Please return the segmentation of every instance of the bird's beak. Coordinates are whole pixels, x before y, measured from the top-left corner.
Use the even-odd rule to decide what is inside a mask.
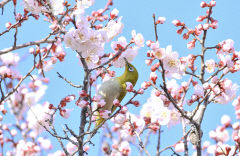
[[[130,67],[128,60],[124,57],[125,62],[128,67]]]

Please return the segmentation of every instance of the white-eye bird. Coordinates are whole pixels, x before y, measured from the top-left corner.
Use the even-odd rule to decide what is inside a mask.
[[[120,103],[125,96],[127,92],[126,89],[126,82],[131,82],[134,87],[138,79],[138,73],[137,69],[124,58],[125,62],[126,62],[125,69],[124,73],[119,77],[113,78],[108,80],[103,83],[102,83],[97,92],[97,94],[101,96],[102,98],[106,103],[103,108],[100,108],[100,110],[108,110],[112,113],[114,112],[116,108],[113,104],[114,99],[118,99]],[[104,119],[100,117],[99,112],[96,118],[96,127],[102,123],[103,121],[104,123]]]

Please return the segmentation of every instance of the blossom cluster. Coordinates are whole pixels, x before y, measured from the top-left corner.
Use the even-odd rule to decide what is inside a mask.
[[[239,131],[240,125],[238,121],[233,123],[231,118],[227,115],[223,115],[221,118],[221,125],[217,126],[218,127],[214,130],[211,130],[209,133],[209,137],[214,140],[215,143],[216,141],[216,144],[213,144],[209,141],[205,141],[203,144],[203,151],[204,151],[209,154],[214,155],[225,155],[223,154],[231,155],[235,155],[237,154],[236,147],[239,146],[240,141],[239,138]],[[229,145],[228,143],[230,140],[235,142],[235,146],[233,145]],[[232,133],[232,136],[230,136],[230,133]]]
[[[159,42],[148,41],[146,44],[152,49],[148,51],[147,52],[147,56],[151,58],[149,59],[148,59],[144,62],[148,65],[151,65],[155,59],[157,60],[161,60],[164,71],[167,77],[171,78],[175,78],[180,79],[186,70],[187,62],[182,59],[182,61],[179,57],[178,59],[179,55],[176,51],[172,51],[172,46],[170,45],[165,48],[160,48]],[[158,62],[153,65],[152,64],[151,71],[154,72],[150,74],[155,75],[154,73],[160,66],[161,65],[160,62]]]
[[[143,103],[143,106],[140,112],[141,117],[145,120],[146,124],[150,124],[149,126],[155,131],[157,130],[158,126],[155,126],[151,127],[153,125],[160,125],[164,126],[165,125],[170,126],[175,125],[179,123],[181,118],[180,119],[180,114],[175,109],[172,104],[166,101],[166,97],[162,95],[161,94],[159,91],[155,90],[153,90],[150,97],[144,105]]]
[[[16,67],[18,64],[20,60],[20,58],[18,54],[8,53],[7,54],[1,55],[0,56],[0,63],[1,61],[0,68],[0,74],[1,78],[8,78],[13,79],[18,78],[18,73],[14,67]]]
[[[50,12],[54,14],[55,15],[57,15],[63,12],[64,8],[64,4],[63,6],[64,1],[62,0],[47,0],[46,2],[34,0],[23,0],[23,4],[25,9],[28,11],[34,13],[32,14],[37,14],[46,12]]]

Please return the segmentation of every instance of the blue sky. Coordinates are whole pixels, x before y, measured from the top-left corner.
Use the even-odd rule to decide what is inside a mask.
[[[200,8],[200,1],[196,0],[184,0],[180,1],[176,0],[123,0],[119,1],[115,0],[112,9],[116,7],[119,11],[119,15],[123,17],[122,21],[124,26],[122,35],[126,37],[128,41],[131,39],[131,32],[134,28],[138,32],[143,34],[145,41],[155,39],[153,25],[152,13],[156,13],[156,17],[161,16],[166,17],[166,23],[158,26],[159,43],[161,47],[165,47],[168,45],[173,45],[173,50],[179,52],[179,56],[185,56],[191,53],[196,54],[200,52],[199,46],[192,50],[188,50],[186,44],[190,41],[183,40],[181,36],[176,33],[177,28],[171,23],[173,19],[178,19],[184,22],[188,27],[193,28],[199,23],[194,20],[198,17],[197,16],[205,14],[206,9]],[[235,41],[235,48],[238,52],[240,48],[239,41],[240,43],[240,23],[239,21],[240,13],[239,9],[240,1],[232,0],[216,0],[217,4],[213,11],[213,17],[220,22],[218,29],[209,31],[206,42],[210,46],[216,45],[217,43],[230,38]],[[79,65],[74,52],[66,48],[67,56],[64,63],[58,63],[54,69],[45,75],[50,78],[50,83],[46,95],[42,101],[48,100],[49,102],[57,105],[62,98],[70,94],[77,94],[78,90],[71,87],[57,77],[57,71],[76,84],[82,83],[83,76],[82,69]],[[208,139],[208,131],[214,129],[220,122],[220,117],[224,114],[229,114],[234,115],[234,109],[230,102],[229,104],[225,105],[211,104],[206,112],[203,122],[203,140]],[[22,43],[35,40],[38,40],[46,36],[50,29],[48,28],[49,24],[41,19],[39,21],[31,20],[23,24],[23,25],[19,31],[19,36],[18,43]],[[140,76],[136,88],[139,88],[141,84],[144,80],[148,80],[148,76],[150,73],[149,67],[145,66],[142,66],[146,57],[147,46],[146,46],[139,51],[139,54],[133,63],[139,71]],[[161,147],[163,148],[172,144],[181,137],[181,127],[179,126],[169,128],[163,128],[163,134],[161,140]],[[19,68],[23,75],[31,67],[32,63],[31,58],[28,54],[28,49],[15,51],[26,59],[23,59]],[[12,16],[5,16],[9,14],[12,15],[12,9],[8,3],[4,11],[4,16],[0,16],[0,31],[4,30],[5,24],[8,20],[13,21]],[[79,114],[80,110],[75,110],[70,123],[69,120],[60,120],[55,122],[60,126],[63,122],[68,123],[75,129],[79,126],[75,123],[79,123]],[[9,36],[2,36],[0,39],[0,49],[1,49],[11,46],[13,41],[12,31]],[[100,135],[96,135],[93,141],[97,145],[94,147],[90,147],[89,155],[94,155],[99,149],[99,142]],[[87,12],[104,7],[107,0],[98,0],[93,7],[88,9]],[[151,137],[148,149],[150,151],[154,151],[150,154],[155,155],[155,135]],[[141,105],[145,103],[150,94],[151,89],[149,89],[144,96],[138,96],[136,99],[140,100]],[[239,76],[239,72],[232,76],[228,76],[237,84]],[[139,111],[141,107],[137,109],[131,105],[129,111],[135,113]],[[120,75],[123,70],[119,69],[116,75]],[[105,51],[110,50],[110,46],[106,45]],[[22,8],[17,8],[18,12],[22,12]],[[136,151],[132,150],[132,155],[134,155]],[[167,152],[161,155],[169,155],[169,153]],[[58,143],[54,142],[59,149]],[[125,99],[126,101],[129,97],[128,95]],[[9,122],[11,120],[5,120],[5,122]],[[209,57],[214,56],[210,54]]]

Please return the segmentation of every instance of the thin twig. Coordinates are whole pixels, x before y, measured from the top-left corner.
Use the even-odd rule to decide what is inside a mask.
[[[45,38],[43,39],[38,41],[34,41],[18,45],[17,45],[14,47],[6,48],[2,50],[0,50],[0,55],[5,54],[12,51],[26,47],[34,45],[38,45],[44,43],[52,43],[56,41],[56,39],[47,39],[51,36],[50,34]]]
[[[23,81],[29,76],[30,76],[30,75],[36,67],[36,65],[34,65],[28,72],[25,76],[21,78],[17,85],[11,90],[13,91],[8,92],[8,94],[1,98],[1,99],[0,103],[4,101],[6,99],[12,94],[17,91],[17,90],[20,86]]]
[[[132,128],[133,134],[134,132],[137,137],[138,138],[140,147],[143,149],[147,156],[151,156],[150,155],[142,141],[138,132],[136,132],[136,129],[135,131],[134,126],[131,121],[131,117],[129,114],[129,122]]]
[[[158,41],[158,35],[157,30],[157,26],[155,18],[155,14],[153,14],[154,27],[155,37],[156,41]]]
[[[0,2],[0,8],[3,8],[7,3],[11,1],[12,0],[2,0],[4,1]]]
[[[82,88],[82,85],[76,85],[72,83],[72,82],[68,80],[64,77],[58,72],[57,73],[59,78],[63,79],[65,81],[72,86],[76,88]]]
[[[15,29],[14,40],[13,48],[14,47],[16,47],[17,41],[18,28],[17,26]]]
[[[90,72],[103,67],[104,66],[108,64],[112,61],[119,56],[120,56],[123,51],[127,50],[127,48],[133,43],[131,42],[127,44],[123,49],[119,49],[119,51],[111,58],[107,61],[98,66],[94,68],[90,69]]]
[[[158,135],[157,148],[156,156],[160,156],[160,150],[159,152],[160,148],[161,134],[161,126],[160,124],[158,131]]]

